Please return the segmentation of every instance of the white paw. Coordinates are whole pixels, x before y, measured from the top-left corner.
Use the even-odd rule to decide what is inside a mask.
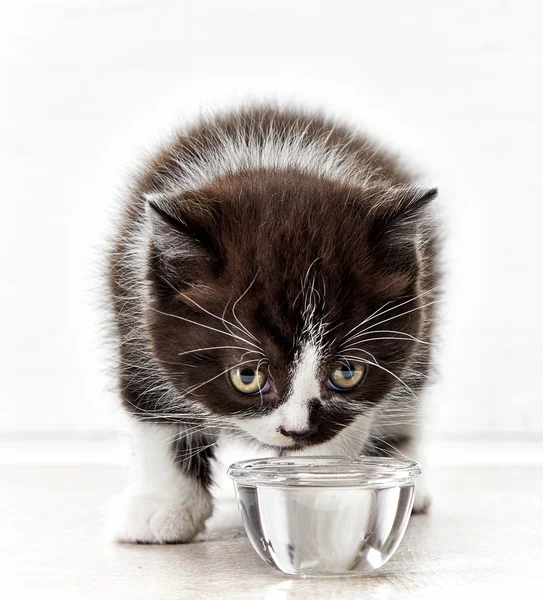
[[[128,489],[111,500],[109,516],[109,530],[116,541],[134,543],[174,543],[189,542],[204,528],[205,522],[212,514],[212,504],[209,495],[198,494],[196,498],[180,498],[163,496],[156,494],[134,494]]]
[[[423,482],[416,485],[415,497],[412,511],[414,515],[415,514],[420,514],[428,512],[429,508],[431,504],[431,495],[428,489]]]

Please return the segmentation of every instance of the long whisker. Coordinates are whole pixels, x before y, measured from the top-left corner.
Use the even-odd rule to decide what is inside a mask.
[[[390,300],[383,305],[378,309],[371,314],[365,319],[350,330],[346,333],[344,337],[346,337],[360,327],[370,321],[373,317],[378,315],[387,306],[393,302],[394,301]],[[341,325],[343,323],[340,323],[337,327]]]
[[[264,353],[259,350],[250,350],[244,347],[238,346],[217,346],[213,347],[209,347],[194,349],[179,353],[178,356],[182,356],[188,354],[199,352],[214,350],[219,349],[235,349],[246,350],[246,352],[257,353],[264,355]]]
[[[258,362],[255,370],[257,379],[258,379],[259,372],[260,366],[265,360],[266,359],[260,359]],[[259,386],[259,392],[261,407],[264,403],[263,394],[261,390]]]
[[[376,358],[373,354],[366,350],[361,348],[353,348],[353,350],[356,350],[364,353],[370,356],[376,363],[378,362]],[[349,363],[348,357],[343,354],[342,354],[337,355],[341,358],[344,358],[347,364]],[[357,356],[356,360],[360,360]]]
[[[238,326],[224,318],[224,314],[221,318],[203,307],[194,300],[183,293],[180,292],[180,295],[187,300],[191,302],[201,310],[207,314],[220,321],[225,325],[229,325],[242,332],[248,335],[256,341],[259,342],[253,335],[244,328]]]
[[[357,360],[376,367],[379,368],[393,376],[397,380],[412,394],[415,399],[418,399],[418,397],[408,385],[398,376],[394,373],[376,362],[372,362],[365,359],[361,359],[360,357],[345,355],[343,356],[348,359]]]
[[[150,307],[153,311],[163,315],[181,320],[201,327],[210,330],[232,337],[250,345],[258,349],[261,349],[256,344],[246,339],[229,332],[211,327],[190,319],[173,314],[164,312],[154,308]]]
[[[370,433],[369,436],[374,439],[381,443],[386,445],[394,451],[394,453],[398,454],[404,458],[409,458],[396,446],[395,446],[383,438],[376,435]]]
[[[191,459],[200,454],[209,448],[213,447],[216,444],[214,443],[202,446],[197,446],[195,450],[191,448],[186,452],[178,452],[176,456],[176,462],[181,463],[185,462]],[[178,458],[181,457],[181,459]]]
[[[200,305],[194,300],[183,293],[179,290],[173,285],[168,281],[170,287],[178,294],[182,296],[191,302],[195,305],[200,309],[211,316],[221,321],[225,326],[228,329],[229,333],[215,329],[215,331],[218,331],[239,339],[253,346],[258,347],[257,345],[237,336],[230,331],[228,325],[229,324],[235,328],[240,329],[236,325],[230,322],[224,318],[224,314],[220,317],[212,313]],[[153,311],[169,316],[175,317],[185,321],[193,323],[209,329],[214,329],[196,322],[191,321],[182,317],[168,313],[164,313],[152,307],[150,307]],[[250,334],[252,338],[255,337]]]
[[[420,421],[414,420],[403,420],[398,420],[386,421],[380,421],[375,423],[375,427],[379,428],[383,427],[385,428],[393,426],[399,426],[406,425],[424,428],[431,429],[429,425]]]
[[[254,360],[246,360],[235,364],[237,365],[230,366],[218,374],[212,377],[204,382],[191,387],[183,391],[183,394],[192,394],[196,390],[210,382],[216,379],[229,371],[242,365],[254,362]]]
[[[353,423],[346,427],[337,421],[331,422],[339,428],[338,432],[346,438],[348,443],[358,442],[357,443],[358,446],[361,440],[355,439],[354,434],[355,432],[360,433],[366,433],[361,427],[359,428],[355,427]],[[342,439],[335,438],[336,442],[347,456],[352,459],[355,460],[360,457],[360,453],[355,449],[350,449],[348,445],[343,443]]]
[[[406,337],[402,338],[403,337],[392,337],[381,337],[365,339],[359,339],[351,340],[351,343],[359,343],[376,341],[387,340],[392,340],[409,342],[412,341],[418,342],[420,340],[414,340],[410,338]],[[349,351],[354,349],[356,350],[360,350],[360,348],[349,346],[351,347],[345,348],[341,347],[341,352]],[[426,343],[427,345],[435,345],[430,343]],[[425,342],[420,341],[421,343],[425,343]]]
[[[203,425],[201,425],[188,428],[184,429],[170,436],[163,441],[161,445],[163,447],[167,446],[176,442],[180,442],[186,438],[190,438],[206,431],[207,427]]]
[[[359,332],[354,336],[352,336],[344,341],[343,344],[347,344],[354,339],[359,335],[367,331],[370,331],[377,326],[392,320],[399,318],[403,316],[430,306],[435,304],[439,302],[439,300],[435,300],[428,303],[401,313],[397,315],[394,315],[376,323],[375,323]],[[375,331],[378,333],[378,330]]]
[[[247,288],[241,295],[234,303],[231,310],[235,320],[239,324],[243,331],[248,335],[254,340],[259,343],[261,342],[241,323],[235,312],[235,309],[237,305],[243,298],[248,292],[256,280],[260,271],[260,267],[257,272]]]
[[[408,333],[396,330],[387,330],[379,329],[377,330],[372,330],[364,332],[357,333],[356,335],[352,336],[350,340],[346,340],[345,344],[346,343],[353,340],[362,338],[367,335],[370,335],[375,333],[380,334],[386,333],[395,334],[403,336],[408,339],[427,345],[438,346],[439,344],[421,339]],[[390,339],[395,339],[394,337]]]
[[[360,323],[354,327],[348,332],[344,335],[346,337],[371,320],[379,317],[386,313],[401,307],[429,293],[439,290],[443,286],[435,286],[435,287],[425,291],[412,298],[409,299],[401,303],[391,307],[385,310],[386,306],[392,303],[394,301],[389,301],[385,303],[382,307],[370,315]]]

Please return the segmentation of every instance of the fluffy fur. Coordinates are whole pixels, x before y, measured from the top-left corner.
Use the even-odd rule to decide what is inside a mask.
[[[118,366],[121,398],[135,426],[135,482],[120,500],[121,514],[113,520],[118,540],[154,542],[188,541],[200,530],[211,513],[210,464],[216,447],[225,436],[251,439],[272,454],[391,453],[405,448],[416,455],[416,439],[409,423],[417,418],[422,393],[431,370],[431,353],[437,296],[437,227],[430,204],[437,191],[419,186],[392,156],[380,150],[360,133],[323,117],[269,108],[256,108],[204,120],[176,136],[146,164],[128,192],[109,259],[109,287],[119,352]],[[329,374],[338,362],[361,363],[367,369],[363,381],[350,392],[338,392],[329,386]],[[229,381],[230,369],[243,366],[265,374],[270,389],[256,395],[241,394]],[[426,508],[427,498],[419,495],[416,508]]]

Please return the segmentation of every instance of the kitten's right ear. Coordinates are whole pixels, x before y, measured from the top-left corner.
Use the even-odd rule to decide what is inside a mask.
[[[146,214],[150,229],[150,254],[149,259],[150,275],[158,293],[169,295],[176,292],[180,292],[214,278],[220,270],[220,254],[212,233],[215,221],[212,213],[188,198],[172,201],[152,198],[146,201]]]

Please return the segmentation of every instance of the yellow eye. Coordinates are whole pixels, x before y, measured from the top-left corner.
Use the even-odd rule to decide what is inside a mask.
[[[365,374],[366,368],[363,363],[341,363],[331,372],[329,380],[329,387],[337,391],[346,391],[352,389],[361,382]]]
[[[269,390],[269,383],[265,375],[262,371],[256,371],[252,368],[235,368],[230,371],[230,378],[235,388],[239,391],[245,394],[253,394],[264,393]]]

